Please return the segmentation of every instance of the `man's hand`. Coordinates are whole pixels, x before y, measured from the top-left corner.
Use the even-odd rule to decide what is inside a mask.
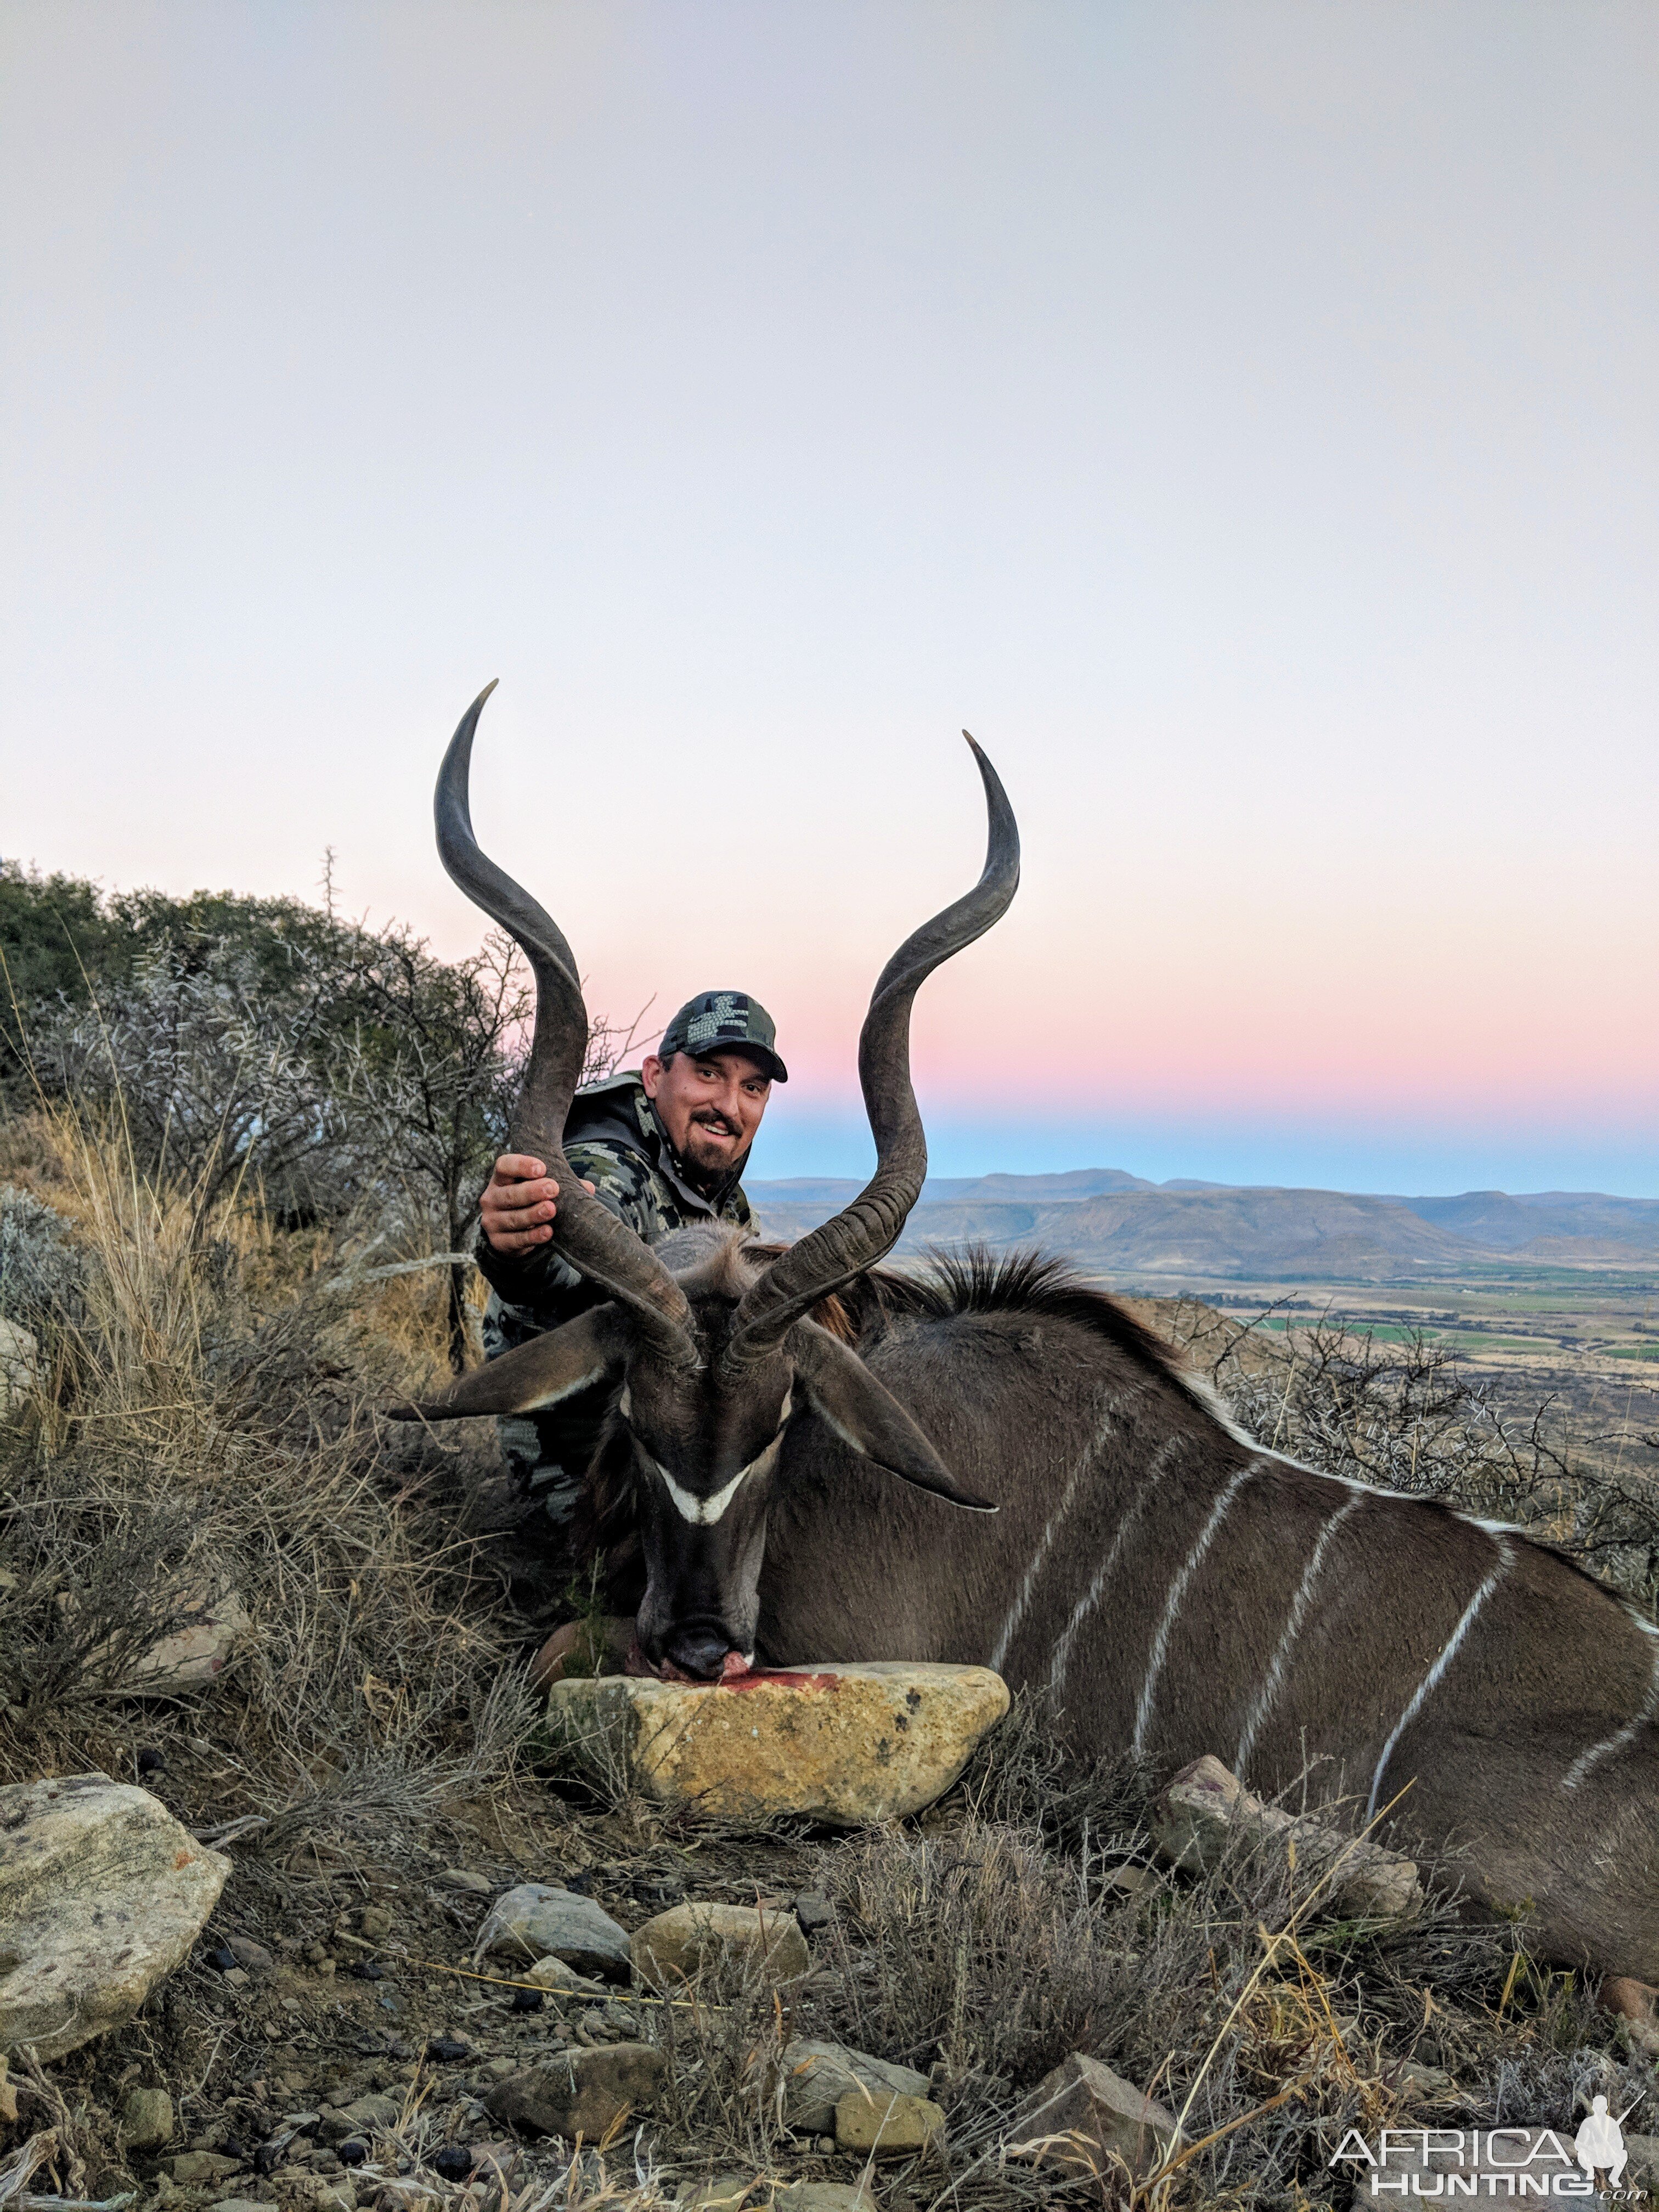
[[[508,1154],[499,1157],[480,1203],[482,1224],[486,1240],[495,1252],[518,1255],[550,1240],[559,1185],[549,1177],[544,1163],[528,1156]],[[593,1183],[585,1181],[582,1187],[592,1193]]]

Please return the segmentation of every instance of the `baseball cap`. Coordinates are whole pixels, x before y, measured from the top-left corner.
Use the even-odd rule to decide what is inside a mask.
[[[665,1059],[678,1052],[708,1053],[728,1048],[749,1051],[775,1081],[787,1082],[787,1069],[775,1051],[775,1026],[761,1003],[744,993],[715,990],[699,994],[684,1005],[663,1032],[657,1050]]]

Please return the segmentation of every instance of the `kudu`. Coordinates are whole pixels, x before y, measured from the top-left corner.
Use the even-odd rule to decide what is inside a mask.
[[[1166,1772],[1209,1750],[1269,1794],[1320,1758],[1405,1838],[1462,1845],[1465,1887],[1490,1905],[1530,1905],[1551,1956],[1659,1979],[1658,1630],[1571,1562],[1516,1530],[1311,1470],[1258,1444],[1228,1420],[1206,1386],[1121,1308],[1042,1259],[945,1261],[915,1276],[878,1270],[921,1193],[927,1153],[908,1070],[908,1010],[922,980],[1003,914],[1018,880],[1017,828],[996,774],[975,745],[991,827],[980,884],[903,945],[878,980],[860,1039],[860,1070],[878,1160],[869,1186],[840,1214],[778,1255],[724,1231],[681,1231],[650,1249],[580,1188],[562,1158],[561,1131],[582,1060],[586,1021],[570,948],[550,917],[477,849],[470,824],[466,777],[481,697],[457,729],[437,785],[439,848],[452,875],[526,950],[538,986],[535,1034],[511,1140],[560,1182],[556,1249],[608,1301],[415,1409],[428,1419],[538,1410],[608,1376],[616,1395],[591,1478],[622,1499],[644,1559],[637,1643],[653,1668],[705,1680],[780,1662],[893,1659],[984,1663],[1057,1699],[1070,1746],[1083,1757],[1129,1750]]]

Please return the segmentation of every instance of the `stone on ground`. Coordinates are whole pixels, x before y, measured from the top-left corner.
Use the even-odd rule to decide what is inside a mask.
[[[167,2162],[167,2169],[175,2183],[182,2186],[197,2186],[221,2181],[231,2174],[241,2171],[245,2162],[242,2159],[205,2149],[191,2149],[177,2154]]]
[[[834,2132],[836,2107],[844,2095],[861,2090],[885,2097],[896,2094],[925,2098],[930,2085],[927,2076],[912,2069],[830,2042],[798,2038],[785,2048],[781,2060],[783,2071],[783,2114],[786,2124],[795,2133],[817,2135]]]
[[[862,2181],[856,2185],[824,2181],[800,2181],[780,2191],[774,2202],[773,2212],[876,2212],[874,2199],[866,2191]]]
[[[1183,2141],[1174,2115],[1100,2063],[1082,2054],[1073,2054],[1043,2079],[1020,2109],[1008,2131],[1008,2155],[1054,2168],[1101,2172],[1120,2162],[1137,2179],[1143,2179]]]
[[[231,1869],[228,1858],[200,1846],[150,1793],[97,1773],[0,1788],[0,2050],[8,2054],[31,2044],[43,2061],[53,2060],[131,2018],[155,1985],[183,1961],[211,1911]]]
[[[118,2110],[121,2135],[127,2148],[142,2152],[161,2149],[172,2141],[174,2131],[174,2113],[171,2095],[165,2088],[135,2087],[128,2090]]]
[[[1177,1773],[1156,1800],[1152,1826],[1160,1856],[1176,1867],[1212,1869],[1240,1834],[1277,1844],[1294,1844],[1299,1869],[1312,1873],[1334,1866],[1327,1895],[1354,1911],[1390,1918],[1409,1913],[1422,1904],[1424,1894],[1414,1862],[1368,1841],[1352,1838],[1329,1824],[1267,1806],[1250,1792],[1212,1755],[1206,1755]]]
[[[14,1321],[0,1316],[0,1415],[21,1401],[38,1378],[40,1369],[39,1343],[33,1334]]]
[[[983,1668],[862,1662],[820,1668],[797,1667],[707,1686],[625,1676],[562,1680],[550,1691],[550,1718],[556,1731],[591,1757],[621,1767],[647,1797],[738,1823],[798,1814],[848,1827],[911,1814],[935,1801],[956,1780],[973,1750],[1006,1711],[1009,1694],[1000,1678]]]
[[[647,1988],[660,1989],[670,1984],[690,1980],[705,1967],[741,1971],[762,1967],[775,1980],[785,1982],[798,1978],[810,1970],[810,1955],[796,1920],[787,1912],[732,1905],[700,1903],[676,1906],[645,1923],[632,1937],[631,1954],[635,1974]]]
[[[842,2151],[881,2157],[912,2155],[942,2143],[946,2118],[941,2107],[927,2098],[885,2091],[872,2094],[860,2087],[843,2095],[836,2106],[835,2136],[837,2146]]]
[[[571,2051],[515,2074],[490,2090],[483,2101],[492,2117],[516,2126],[572,2140],[579,2135],[587,2142],[596,2142],[621,2116],[653,2108],[666,2080],[667,2061],[661,2052],[642,2043],[623,2043]]]
[[[631,1964],[628,1934],[592,1900],[554,1884],[523,1883],[499,1898],[481,1926],[475,1944],[475,1956],[504,1955],[516,1964],[529,1964],[552,1954],[580,1973],[619,1981],[629,1979]]]
[[[550,1991],[562,1990],[591,1995],[599,1993],[602,1985],[591,1978],[580,1974],[562,1960],[550,1954],[529,1966],[514,1970],[514,1978],[534,1984]]]
[[[179,1630],[161,1639],[134,1663],[119,1686],[125,1693],[134,1697],[175,1695],[213,1684],[229,1661],[237,1639],[252,1626],[240,1594],[233,1589],[211,1598],[203,1597],[190,1601],[179,1609],[185,1619]]]

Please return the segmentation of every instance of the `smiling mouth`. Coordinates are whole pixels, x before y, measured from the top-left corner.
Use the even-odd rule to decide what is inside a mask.
[[[735,1140],[737,1132],[724,1121],[699,1121],[693,1123],[694,1130],[704,1136],[723,1141]]]

